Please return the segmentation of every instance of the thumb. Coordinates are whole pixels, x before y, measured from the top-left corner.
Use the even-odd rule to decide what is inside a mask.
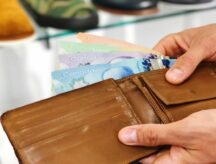
[[[127,145],[131,145],[148,146],[170,145],[172,145],[185,146],[187,141],[187,133],[183,133],[181,129],[185,129],[181,125],[179,126],[180,123],[176,122],[175,123],[167,124],[166,125],[160,124],[154,124],[138,125],[127,127],[120,130],[118,137],[121,142]]]
[[[203,58],[205,52],[203,52],[203,49],[199,48],[195,49],[194,47],[193,49],[191,48],[183,55],[178,58],[176,62],[171,69],[167,72],[166,77],[167,81],[168,81],[173,84],[179,84],[181,83],[185,80],[191,75],[198,65],[204,58],[204,56]]]

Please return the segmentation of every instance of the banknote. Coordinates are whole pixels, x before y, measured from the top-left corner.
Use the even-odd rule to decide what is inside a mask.
[[[164,59],[148,59],[138,58],[136,59],[129,59],[122,62],[115,63],[111,64],[105,64],[91,65],[83,66],[75,68],[67,69],[53,72],[52,74],[53,86],[53,92],[57,94],[80,88],[97,82],[111,78],[115,79],[119,79],[135,74],[148,71],[165,68],[165,67],[169,67],[175,62],[174,60]]]
[[[59,42],[58,45],[58,54],[67,54],[71,53],[71,54],[75,53],[86,52],[121,52],[130,51],[125,49],[124,48],[112,45],[94,44],[85,43],[73,42],[63,41],[65,42]]]
[[[163,59],[164,57],[152,54],[147,54],[140,52],[92,52],[88,53],[82,52],[81,53],[77,53],[66,55],[59,55],[59,61],[60,69],[72,68],[86,65],[105,64],[111,64],[116,63],[121,61],[135,58],[154,59],[158,58]]]
[[[75,37],[83,43],[96,44],[112,45],[120,47],[124,49],[125,50],[132,51],[136,51],[140,52],[149,53],[160,55],[162,55],[159,52],[155,51],[152,49],[146,48],[141,45],[138,45],[121,40],[100,36],[96,36],[91,34],[85,33],[80,33]]]

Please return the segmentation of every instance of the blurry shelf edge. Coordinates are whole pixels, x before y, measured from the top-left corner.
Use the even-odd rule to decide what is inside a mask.
[[[42,28],[44,30],[42,30],[44,34],[42,35],[38,34],[38,36],[37,40],[41,41],[42,40],[49,40],[49,39],[61,37],[69,35],[74,35],[78,32],[85,32],[98,30],[103,29],[105,29],[119,27],[136,23],[140,23],[150,21],[172,17],[177,16],[189,14],[214,10],[216,9],[216,6],[212,6],[212,7],[201,9],[187,9],[175,12],[168,13],[162,14],[160,16],[160,12],[157,14],[148,16],[144,16],[140,18],[136,18],[131,20],[124,20],[105,25],[101,25],[96,28],[87,30],[85,31],[74,31],[66,30],[57,32],[53,34],[49,34],[48,29],[49,31],[49,26],[47,29],[46,27]]]

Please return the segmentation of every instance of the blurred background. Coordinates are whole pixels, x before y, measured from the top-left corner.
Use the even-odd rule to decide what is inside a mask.
[[[120,1],[108,0],[96,0],[92,1],[74,0],[51,0],[47,1],[43,0],[11,0],[7,2],[3,1],[0,6],[4,7],[5,2],[6,10],[10,10],[10,5],[18,3],[24,8],[28,15],[29,19],[34,25],[33,27],[35,31],[34,36],[30,39],[13,39],[13,32],[10,36],[12,39],[0,40],[0,113],[52,96],[51,87],[51,72],[56,69],[57,47],[59,41],[72,41],[76,33],[80,31],[89,33],[101,36],[105,36],[115,38],[142,45],[146,47],[151,48],[165,35],[183,30],[187,28],[200,26],[216,22],[216,1],[198,0],[169,0],[165,1],[139,0],[124,0]],[[8,19],[1,19],[0,25],[4,26],[4,20],[10,23],[17,19],[16,26],[11,29],[14,31],[24,27],[20,18],[20,28],[19,26],[19,14],[14,14],[15,17],[8,17]],[[7,14],[15,13],[15,10],[7,11],[3,10],[0,14],[7,18]],[[0,27],[0,31],[5,29]],[[5,25],[12,26],[9,23]]]
[[[44,99],[53,96],[51,90],[51,72],[57,69],[58,43],[61,41],[73,41],[77,32],[86,32],[97,35],[110,37],[123,40],[146,47],[151,48],[163,37],[169,34],[193,27],[210,24],[216,22],[216,0],[123,0],[119,1],[111,0],[94,0],[90,1],[78,0],[9,0],[0,0],[0,95],[0,114],[12,109]],[[10,153],[1,149],[0,152],[0,163],[13,164],[16,160],[11,157]],[[4,141],[0,141],[0,147],[2,147]]]

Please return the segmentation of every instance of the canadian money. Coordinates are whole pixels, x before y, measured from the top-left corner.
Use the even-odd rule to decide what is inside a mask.
[[[116,63],[121,61],[135,58],[154,59],[158,58],[163,59],[163,57],[161,56],[159,57],[158,55],[150,54],[146,54],[139,52],[93,52],[87,53],[83,52],[81,53],[76,53],[68,55],[59,55],[59,59],[60,69],[71,68],[87,65],[104,64],[111,64]]]
[[[91,44],[87,43],[71,42],[66,41],[64,42],[59,42],[58,47],[58,54],[64,55],[62,54],[67,54],[71,53],[71,54],[75,53],[88,52],[123,52],[128,51],[123,48],[115,46],[102,44]]]
[[[174,62],[173,60],[165,59],[148,59],[139,58],[135,59],[131,59],[116,63],[110,64],[105,64],[91,65],[83,66],[75,68],[67,69],[53,72],[52,74],[53,84],[53,91],[57,94],[80,88],[101,81],[111,78],[115,79],[119,79],[135,74],[148,71],[165,68],[166,67],[170,67]]]
[[[120,47],[124,49],[124,50],[140,52],[149,53],[160,55],[162,54],[154,50],[147,48],[144,47],[140,45],[138,45],[121,40],[116,39],[112,38],[105,37],[92,35],[93,34],[84,33],[80,33],[75,37],[83,43],[95,44],[112,45]]]

